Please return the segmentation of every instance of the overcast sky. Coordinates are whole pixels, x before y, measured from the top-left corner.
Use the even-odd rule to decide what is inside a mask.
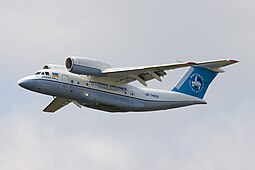
[[[255,169],[255,133],[254,96],[255,30],[255,2],[251,0],[191,0],[187,1],[179,0],[74,0],[70,1],[50,0],[0,0],[0,33],[1,81],[0,138],[0,168],[6,170],[53,170],[58,169],[67,170],[71,169],[110,170],[161,170],[178,169],[211,170],[216,169],[220,170]],[[198,61],[227,58],[240,60],[242,62],[225,68],[226,73],[219,75],[210,87],[205,97],[208,104],[164,111],[140,113],[131,113],[123,115],[114,115],[99,111],[86,108],[80,109],[71,104],[53,115],[44,114],[42,110],[52,99],[51,97],[33,93],[18,87],[17,80],[28,75],[33,74],[45,64],[49,63],[62,64],[68,55],[76,55],[89,57],[104,61],[115,67],[128,66],[136,66],[171,63],[177,60],[186,61]],[[149,87],[161,89],[171,89],[187,69],[181,69],[168,72],[162,83],[154,80],[148,83]]]

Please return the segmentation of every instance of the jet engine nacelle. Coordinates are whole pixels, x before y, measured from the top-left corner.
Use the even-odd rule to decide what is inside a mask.
[[[111,67],[111,66],[103,62],[88,58],[72,56],[70,57],[68,57],[65,61],[65,66],[68,71],[73,73],[78,74],[85,75],[96,76],[100,77],[101,75],[102,70],[106,69]]]

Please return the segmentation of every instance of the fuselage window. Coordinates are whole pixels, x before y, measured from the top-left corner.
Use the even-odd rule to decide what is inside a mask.
[[[74,83],[73,79],[72,81],[71,79],[71,83]]]
[[[80,84],[78,81],[77,84]]]

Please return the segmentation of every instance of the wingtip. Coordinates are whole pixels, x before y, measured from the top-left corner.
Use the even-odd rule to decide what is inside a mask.
[[[238,60],[237,60],[232,59],[227,61],[234,63],[240,62]]]
[[[46,109],[41,110],[44,112],[42,113],[49,114],[55,114],[55,112],[51,111],[49,111]]]
[[[194,62],[190,61],[192,62],[187,62],[188,65],[198,65],[198,63]]]

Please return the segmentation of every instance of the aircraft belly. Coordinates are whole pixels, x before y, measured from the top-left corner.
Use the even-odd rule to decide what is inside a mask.
[[[83,93],[88,94],[80,99],[79,101],[82,103],[85,103],[82,105],[97,107],[97,108],[104,107],[110,107],[114,108],[113,110],[123,111],[127,111],[131,110],[135,107],[137,107],[137,104],[132,101],[130,97],[112,93],[106,92],[90,89],[85,89]],[[142,107],[141,105],[140,107]]]
[[[142,104],[144,105],[143,111],[147,111],[162,110],[170,109],[175,108],[187,106],[197,104],[205,104],[200,102],[194,101],[164,101],[160,102],[150,101],[146,101]],[[138,109],[137,111],[139,111]]]
[[[203,104],[203,102],[194,100],[190,100],[184,101],[183,99],[178,101],[177,100],[169,101],[159,101],[142,99],[128,96],[103,91],[95,89],[80,86],[76,86],[70,85],[69,89],[64,91],[60,88],[61,84],[59,82],[49,81],[43,81],[37,80],[37,86],[35,91],[52,96],[56,96],[72,100],[77,101],[86,107],[112,112],[122,112],[135,111],[133,112],[142,111],[147,111],[162,110],[180,107],[196,104]]]
[[[102,91],[89,88],[87,88],[80,86],[76,86],[70,85],[68,89],[69,90],[64,90],[60,89],[61,85],[59,82],[43,80],[37,80],[36,84],[37,84],[34,90],[35,91],[44,94],[54,96],[56,96],[68,99],[77,101],[83,105],[88,107],[89,106],[100,107],[105,106],[115,108],[114,110],[123,111],[128,111],[133,109],[133,107],[137,107],[137,106],[141,107],[140,105],[132,101],[130,97],[112,93]]]

